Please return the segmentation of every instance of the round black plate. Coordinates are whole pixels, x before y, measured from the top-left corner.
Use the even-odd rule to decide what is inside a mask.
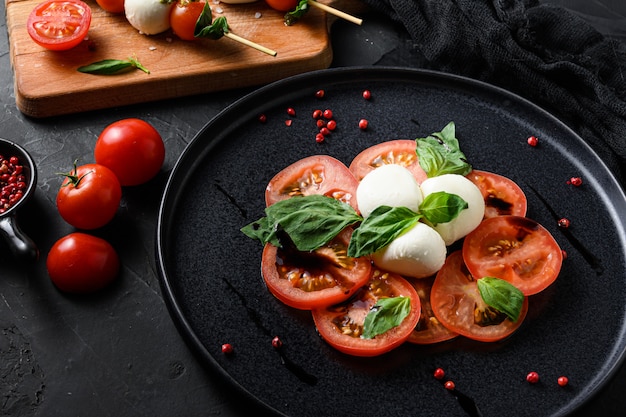
[[[625,195],[612,175],[585,143],[558,120],[521,98],[483,83],[439,73],[395,68],[344,68],[303,74],[266,86],[231,105],[206,125],[186,148],[172,172],[163,197],[158,224],[157,258],[164,296],[184,338],[208,364],[265,407],[281,415],[302,416],[355,415],[477,415],[463,398],[471,400],[484,416],[512,415],[563,415],[576,409],[605,383],[623,359],[625,348],[626,270]],[[430,347],[406,345],[381,357],[365,359],[346,356],[327,346],[317,335],[309,313],[285,307],[268,293],[260,276],[261,244],[242,235],[240,228],[264,215],[264,187],[275,173],[300,158],[314,154],[330,154],[347,163],[365,147],[390,139],[422,137],[441,129],[454,120],[461,147],[475,168],[497,172],[518,181],[529,199],[528,215],[550,230],[567,254],[559,279],[545,291],[531,298],[528,316],[519,331],[503,343],[485,344],[462,339]],[[315,142],[316,127],[311,113],[316,109],[332,109],[339,128],[322,143]],[[436,367],[444,368],[464,398],[452,396],[432,374]],[[540,384],[528,384],[524,378],[530,370],[540,373]],[[226,356],[220,351],[222,343],[232,343],[236,353]],[[271,347],[272,337],[279,336],[285,344],[279,352]],[[573,175],[582,177],[584,184],[577,188],[566,183]],[[566,232],[556,226],[561,216],[572,221]],[[571,383],[563,389],[556,382],[559,376],[566,375]],[[537,148],[526,144],[530,134],[540,138]],[[362,118],[369,120],[369,129],[360,131],[357,122]],[[369,102],[361,97],[366,88],[373,94]],[[314,96],[320,88],[326,91],[323,100]],[[286,113],[289,106],[297,111],[294,118]],[[266,114],[267,123],[260,123],[259,114]]]

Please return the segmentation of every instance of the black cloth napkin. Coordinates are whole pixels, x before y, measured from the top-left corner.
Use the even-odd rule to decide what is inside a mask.
[[[542,3],[536,0],[363,0],[365,4],[397,21],[405,27],[425,61],[418,64],[422,67],[457,74],[481,80],[504,88],[526,98],[555,115],[578,133],[595,150],[626,189],[626,45],[618,40],[606,37],[581,18],[564,8]]]

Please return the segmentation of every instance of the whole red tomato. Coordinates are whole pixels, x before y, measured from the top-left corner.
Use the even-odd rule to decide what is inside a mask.
[[[172,30],[180,39],[187,40],[195,40],[194,32],[197,20],[202,12],[205,5],[205,1],[195,1],[191,2],[187,1],[180,1],[171,9],[170,16],[170,22]]]
[[[101,8],[106,11],[112,13],[120,13],[124,12],[124,0],[96,0],[96,1]]]
[[[266,0],[266,3],[272,8],[276,10],[285,12],[292,11],[295,9],[299,2],[298,0]]]
[[[84,233],[74,232],[58,240],[49,251],[46,263],[49,276],[52,281],[60,290],[71,293],[87,293],[94,292],[103,288],[116,279],[120,266],[119,258],[113,247],[104,239]]]
[[[118,209],[122,193],[121,186],[115,174],[107,167],[97,164],[86,164],[75,168],[67,174],[57,194],[56,202],[59,213],[66,222],[79,229],[95,229],[103,226],[113,219]]]
[[[122,186],[130,186],[142,184],[153,178],[160,170],[165,157],[165,147],[160,134],[152,125],[140,119],[130,118],[112,123],[101,132],[95,146],[94,154],[96,163],[106,166],[114,172]]]

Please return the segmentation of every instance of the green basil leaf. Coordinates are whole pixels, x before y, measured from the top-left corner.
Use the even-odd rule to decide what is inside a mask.
[[[419,212],[423,215],[426,220],[434,226],[440,223],[446,223],[451,221],[457,217],[463,210],[468,208],[468,204],[464,199],[457,195],[442,191],[428,194],[419,207]]]
[[[421,166],[426,172],[428,177],[433,177],[445,174],[455,174],[466,175],[473,169],[460,149],[458,141],[455,136],[455,126],[454,122],[450,122],[441,132],[435,132],[425,138],[420,138],[416,139],[417,146],[416,151]]]
[[[206,2],[194,28],[194,37],[207,38],[217,40],[224,36],[229,30],[229,26],[225,17],[221,16],[213,20],[211,9],[208,2]]]
[[[78,68],[79,72],[98,75],[114,75],[129,71],[136,68],[141,70],[148,74],[151,72],[141,65],[137,59],[133,58],[128,58],[127,60],[107,59],[95,62]]]
[[[503,313],[515,323],[518,319],[524,302],[524,294],[517,288],[505,280],[493,277],[483,277],[477,281],[479,291],[483,300],[486,304]]]
[[[272,243],[279,246],[276,232],[279,228],[287,234],[299,251],[311,251],[319,248],[334,238],[346,227],[362,221],[362,217],[349,205],[333,198],[320,195],[311,195],[300,197],[293,197],[273,204],[265,209],[266,217],[250,224],[241,229],[243,233],[252,238],[257,239],[264,243]]]
[[[405,207],[399,207],[379,206],[354,230],[348,248],[348,256],[353,257],[358,257],[367,255],[375,252],[383,248],[400,235],[412,227],[419,221],[422,216]]]
[[[371,339],[378,335],[383,333],[401,324],[404,319],[408,316],[411,310],[411,299],[408,297],[395,297],[391,298],[380,298],[377,302],[370,310],[364,320],[362,337],[366,339]]]
[[[290,26],[297,22],[297,21],[309,11],[309,7],[308,0],[300,0],[296,7],[293,11],[288,12],[284,17],[284,23],[286,26]]]

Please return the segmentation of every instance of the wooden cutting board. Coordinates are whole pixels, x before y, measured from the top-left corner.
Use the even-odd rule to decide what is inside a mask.
[[[169,31],[159,35],[149,36],[141,34],[128,23],[123,15],[110,14],[102,10],[94,0],[84,0],[92,9],[92,21],[87,40],[72,50],[60,52],[49,51],[35,44],[27,33],[25,24],[30,11],[42,0],[5,0],[11,59],[14,74],[16,105],[24,114],[38,118],[86,111],[235,88],[265,84],[296,74],[329,67],[332,59],[326,12],[313,7],[302,20],[291,26],[283,25],[283,13],[271,9],[262,1],[246,4],[228,4],[211,1],[214,17],[225,15],[232,33],[278,52],[275,57],[266,54],[228,38],[216,40],[182,41]],[[134,55],[151,73],[136,71],[110,76],[84,74],[77,71],[78,67],[104,59],[124,59]]]

